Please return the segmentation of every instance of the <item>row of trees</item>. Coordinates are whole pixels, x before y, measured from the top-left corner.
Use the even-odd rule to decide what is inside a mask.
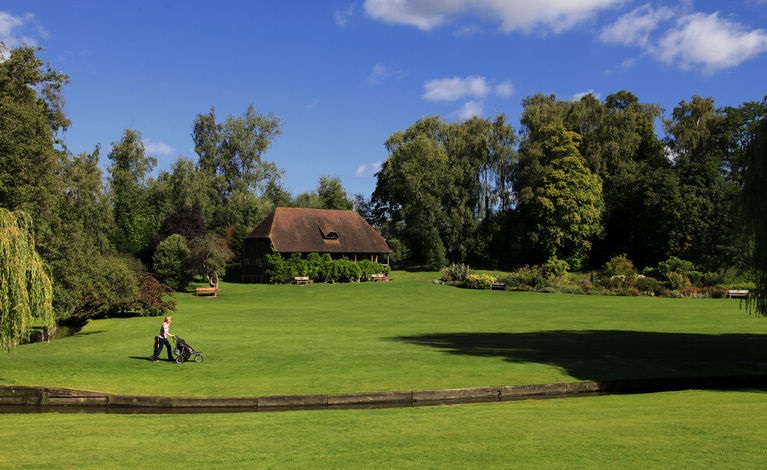
[[[388,237],[401,265],[441,267],[450,261],[482,266],[509,267],[544,263],[552,259],[567,260],[571,269],[600,265],[615,255],[624,254],[640,266],[649,266],[673,256],[692,261],[703,271],[746,266],[751,252],[763,261],[766,250],[759,245],[764,175],[755,170],[764,167],[764,129],[760,146],[751,145],[767,111],[765,102],[749,102],[735,108],[715,108],[713,100],[698,97],[680,103],[663,123],[665,138],[658,138],[655,129],[662,110],[624,91],[600,100],[590,95],[578,101],[560,101],[554,96],[536,95],[525,99],[519,134],[501,115],[449,123],[438,117],[426,117],[385,140],[389,156],[379,172],[373,197],[348,197],[338,177],[322,177],[316,190],[293,197],[283,186],[284,172],[263,157],[283,127],[279,117],[248,108],[242,116],[219,118],[214,109],[196,116],[191,127],[196,159],[180,157],[167,169],[156,169],[157,161],[146,152],[139,131],[129,129],[108,150],[106,174],[101,170],[99,144],[89,153],[73,154],[61,139],[70,124],[63,110],[63,90],[69,78],[40,61],[34,48],[24,46],[8,51],[2,48],[0,67],[0,208],[8,211],[1,236],[3,267],[11,266],[8,246],[28,232],[52,287],[54,296],[35,299],[28,305],[51,303],[57,319],[82,322],[93,316],[123,310],[154,314],[173,308],[165,284],[181,289],[196,275],[214,282],[237,257],[244,236],[277,205],[343,209],[355,208]],[[2,278],[2,321],[5,346],[20,336],[9,315],[14,315],[6,296],[16,284]],[[740,194],[752,210],[753,232],[740,231],[738,204]]]
[[[501,114],[490,120],[477,117],[451,124],[433,116],[421,119],[407,129],[393,134],[385,143],[390,154],[377,175],[377,185],[363,215],[379,227],[395,247],[401,263],[439,268],[450,262],[497,268],[508,268],[545,263],[550,258],[566,259],[571,269],[597,268],[614,256],[623,254],[643,268],[672,257],[689,260],[705,272],[731,268],[746,269],[752,252],[752,238],[743,231],[741,204],[747,155],[759,124],[767,114],[767,101],[745,103],[738,107],[715,108],[713,100],[696,96],[673,109],[669,119],[662,119],[662,110],[656,105],[642,103],[631,92],[623,91],[600,100],[590,94],[577,101],[559,100],[553,95],[537,95],[524,99],[519,137]],[[661,123],[666,135],[661,139],[656,132],[656,123]]]
[[[146,152],[140,132],[127,128],[119,141],[112,143],[106,156],[106,174],[101,168],[102,148],[96,144],[93,151],[74,155],[62,139],[71,123],[64,114],[64,88],[69,78],[38,59],[36,48],[23,46],[9,51],[0,45],[0,113],[0,208],[5,209],[4,218],[23,222],[0,222],[0,264],[5,268],[20,266],[13,243],[18,244],[19,228],[5,228],[23,225],[41,262],[53,294],[26,304],[39,306],[39,301],[51,305],[57,321],[81,323],[94,316],[129,310],[147,314],[160,314],[175,307],[168,286],[179,291],[197,276],[214,284],[239,254],[242,238],[277,205],[298,205],[306,207],[350,209],[353,203],[337,177],[321,177],[317,190],[292,196],[283,188],[284,172],[262,157],[282,130],[282,122],[276,116],[260,113],[252,106],[241,116],[220,119],[213,110],[196,116],[191,127],[196,159],[180,157],[167,169],[157,169],[157,160]],[[10,345],[28,333],[29,320],[18,324],[17,290],[30,275],[17,270],[0,279],[2,331],[14,331],[0,338],[2,345]],[[30,312],[46,313],[50,311],[30,307]]]

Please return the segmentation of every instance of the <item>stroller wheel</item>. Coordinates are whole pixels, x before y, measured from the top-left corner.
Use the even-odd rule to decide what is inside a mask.
[[[176,359],[177,364],[181,364],[183,363],[185,359],[183,355],[179,355]]]
[[[197,353],[195,356],[194,361],[199,363],[203,361],[203,357],[201,353]]]

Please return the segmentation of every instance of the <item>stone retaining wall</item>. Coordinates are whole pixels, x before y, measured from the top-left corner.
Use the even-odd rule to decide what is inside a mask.
[[[728,390],[754,388],[767,388],[767,374],[755,375],[642,379],[523,385],[513,385],[432,390],[397,391],[330,395],[301,395],[242,397],[180,397],[110,394],[53,387],[15,386],[0,386],[0,406],[29,407],[91,407],[169,410],[217,409],[223,411],[262,411],[359,407],[377,407],[414,406],[426,404],[483,402],[543,398],[567,397],[603,394],[643,393],[692,389],[709,389]]]

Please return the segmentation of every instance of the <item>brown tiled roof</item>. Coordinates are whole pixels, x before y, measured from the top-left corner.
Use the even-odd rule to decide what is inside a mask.
[[[384,238],[377,232],[355,211],[278,207],[257,227],[245,238],[252,239],[269,239],[277,252],[284,253],[300,252],[305,253],[373,253],[378,254],[391,253]]]

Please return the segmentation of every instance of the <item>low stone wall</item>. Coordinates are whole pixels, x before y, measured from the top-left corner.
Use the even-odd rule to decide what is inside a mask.
[[[53,387],[15,386],[0,386],[0,406],[19,407],[99,407],[111,409],[144,409],[173,411],[178,410],[263,411],[365,407],[400,407],[447,403],[483,402],[612,394],[644,393],[696,389],[732,390],[754,388],[767,388],[767,374],[753,375],[616,380],[545,384],[496,386],[448,389],[400,391],[329,395],[299,395],[244,397],[180,397],[110,394]]]

